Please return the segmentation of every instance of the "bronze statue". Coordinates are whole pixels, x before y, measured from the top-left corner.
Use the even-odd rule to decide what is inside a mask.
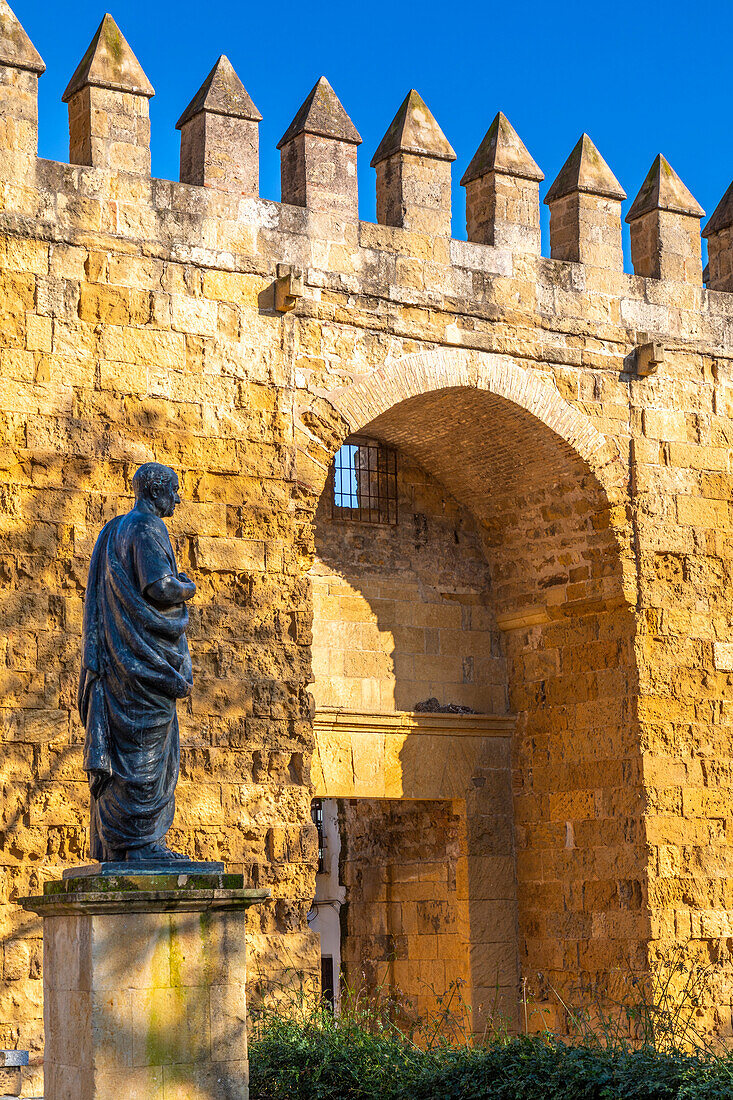
[[[91,791],[91,856],[100,861],[168,861],[186,858],[166,848],[164,840],[173,822],[180,756],[176,701],[189,695],[194,681],[185,631],[189,620],[186,602],[196,593],[196,586],[177,566],[168,531],[162,517],[171,517],[180,500],[178,479],[173,469],[157,463],[145,463],[132,478],[136,504],[131,511],[108,522],[99,535],[92,556],[84,606],[82,665],[78,699],[79,711],[86,730],[84,762]]]

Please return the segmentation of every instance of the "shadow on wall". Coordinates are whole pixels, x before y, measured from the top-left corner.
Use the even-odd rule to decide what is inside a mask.
[[[476,523],[468,510],[457,503],[444,487],[401,451],[397,456],[397,524],[376,524],[331,518],[331,492],[328,488],[320,500],[315,523],[316,560],[311,571],[314,607],[313,663],[317,706],[368,712],[411,711],[433,697],[443,706],[453,704],[482,713],[506,713],[506,669],[502,638],[495,621],[491,578]]]
[[[83,732],[74,708],[79,671],[82,602],[91,547],[104,522],[126,507],[132,473],[151,454],[145,443],[126,442],[103,418],[73,419],[71,403],[57,419],[38,415],[32,423],[32,439],[5,432],[11,458],[5,465],[0,490],[0,521],[2,525],[2,673],[0,681],[0,734],[3,743],[2,778],[2,819],[0,825],[1,915],[4,991],[2,1043],[39,1049],[42,1013],[40,920],[17,909],[16,898],[42,891],[44,879],[87,857],[88,786],[82,767]],[[164,421],[149,413],[144,429],[153,437],[165,427]]]
[[[342,799],[338,803],[340,825],[346,841],[341,860],[341,874],[347,901],[342,916],[346,1005],[358,1003],[361,997],[376,998],[388,1006],[399,1026],[409,1031],[429,1021],[436,1027],[442,1018],[441,1034],[445,1036],[448,1023],[470,1029],[465,1010],[470,1001],[470,984],[465,875],[465,810],[461,801]]]

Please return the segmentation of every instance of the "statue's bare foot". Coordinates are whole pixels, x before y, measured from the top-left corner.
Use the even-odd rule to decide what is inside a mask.
[[[174,851],[162,845],[163,858],[174,861],[182,861],[189,862],[189,857],[182,853]]]

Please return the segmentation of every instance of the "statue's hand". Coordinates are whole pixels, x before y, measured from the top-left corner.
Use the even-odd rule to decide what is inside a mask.
[[[185,572],[179,572],[178,577],[179,581],[184,585],[190,586],[191,591],[191,595],[194,595],[196,591],[196,584],[188,576]]]
[[[101,771],[91,771],[89,774],[89,781],[90,791],[93,798],[98,799],[111,780],[109,773]]]
[[[192,598],[196,591],[196,585],[188,579],[184,580],[181,574],[174,576],[170,574],[146,586],[144,592],[145,596],[155,603],[164,608],[169,608],[182,603]]]

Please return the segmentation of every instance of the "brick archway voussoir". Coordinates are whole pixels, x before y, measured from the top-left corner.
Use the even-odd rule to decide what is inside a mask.
[[[572,406],[535,370],[518,365],[511,357],[458,349],[442,349],[415,353],[385,365],[367,378],[348,387],[330,392],[325,397],[348,426],[350,434],[356,434],[382,414],[405,400],[435,391],[466,387],[483,390],[503,399],[532,416],[547,427],[586,462],[604,489],[611,503],[620,500],[624,493],[624,468],[618,453],[583,413]]]

